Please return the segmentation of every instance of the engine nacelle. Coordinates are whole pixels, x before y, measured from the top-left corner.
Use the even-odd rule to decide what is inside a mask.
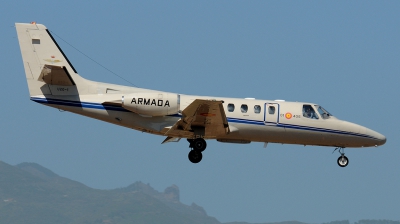
[[[172,115],[178,113],[180,106],[180,95],[178,94],[162,92],[146,92],[144,93],[137,93],[126,95],[122,97],[122,107],[128,110],[142,115],[155,116],[161,116]]]

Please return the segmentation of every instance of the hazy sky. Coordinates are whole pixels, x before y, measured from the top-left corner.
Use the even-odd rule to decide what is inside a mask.
[[[0,160],[12,164],[24,162],[36,162],[63,176],[83,183],[93,188],[108,189],[126,186],[136,181],[147,183],[160,191],[173,184],[179,185],[181,202],[188,204],[194,202],[204,207],[208,214],[223,222],[232,221],[267,222],[294,220],[317,223],[335,220],[382,219],[400,220],[400,162],[399,113],[400,31],[400,1],[146,1],[136,2],[126,1],[8,1],[0,6],[1,77]],[[264,150],[262,142],[245,145],[226,144],[210,141],[200,164],[191,164],[186,157],[189,151],[187,140],[161,145],[164,138],[139,132],[44,106],[30,101],[14,22],[41,22],[57,35],[104,66],[140,87],[190,94],[262,99],[315,102],[321,105],[338,118],[360,124],[384,134],[388,139],[386,145],[378,148],[345,149],[350,162],[348,167],[340,168],[337,164],[338,153],[331,154],[334,148],[292,145],[270,144]],[[130,85],[93,62],[56,37],[58,42],[80,75],[88,79],[126,85]]]

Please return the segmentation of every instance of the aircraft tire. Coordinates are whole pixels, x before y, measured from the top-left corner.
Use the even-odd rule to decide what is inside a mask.
[[[194,140],[192,139],[187,139],[187,140],[189,143],[189,148],[193,148],[193,144]]]
[[[343,155],[338,158],[337,162],[340,167],[346,167],[348,165],[349,161],[347,157]]]
[[[202,159],[202,153],[200,152],[201,151],[191,150],[188,155],[189,160],[193,163],[199,163]]]
[[[207,145],[206,141],[202,138],[196,138],[198,139],[194,139],[192,144],[191,145],[193,146],[193,150],[200,151],[198,152],[202,152],[206,149]]]

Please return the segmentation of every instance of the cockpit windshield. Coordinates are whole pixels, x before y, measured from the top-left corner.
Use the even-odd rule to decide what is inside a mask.
[[[318,105],[314,105],[318,112],[321,116],[323,119],[327,119],[331,117],[333,115],[331,114],[326,110],[322,107]]]

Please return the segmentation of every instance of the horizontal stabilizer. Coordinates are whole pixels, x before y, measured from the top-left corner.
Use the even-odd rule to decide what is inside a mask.
[[[39,81],[45,82],[46,84],[64,86],[71,86],[75,85],[75,84],[69,73],[65,66],[61,66],[49,65],[45,64],[43,68],[39,77],[38,80]]]
[[[101,104],[103,105],[118,106],[121,107],[122,105],[122,100],[116,100],[112,101],[106,101]]]

